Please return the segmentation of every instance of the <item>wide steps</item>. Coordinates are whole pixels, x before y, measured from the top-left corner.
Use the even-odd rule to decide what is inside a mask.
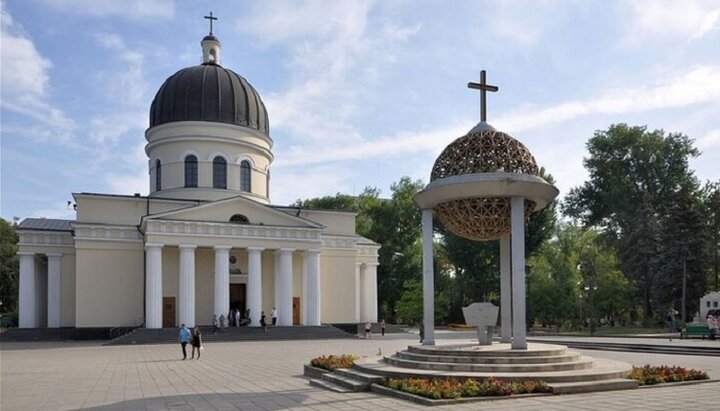
[[[354,391],[343,387],[331,382],[321,379],[310,378],[309,383],[310,385],[329,390],[334,392],[341,393],[349,393]]]
[[[438,356],[465,357],[481,357],[485,358],[504,357],[517,357],[515,358],[530,357],[557,356],[565,355],[567,351],[567,347],[559,345],[528,343],[528,350],[513,350],[510,344],[506,343],[494,343],[490,345],[465,344],[461,345],[440,345],[432,346],[414,345],[408,346],[408,351],[415,354]]]
[[[532,373],[564,371],[590,369],[593,365],[593,360],[587,357],[581,357],[574,361],[551,363],[530,364],[522,363],[500,364],[492,364],[437,362],[429,362],[405,359],[394,356],[389,357],[385,357],[384,361],[392,365],[404,368],[410,368],[424,370],[489,373]]]
[[[383,357],[372,357],[358,360],[353,368],[364,373],[393,378],[442,378],[449,377],[461,379],[473,378],[482,379],[491,377],[510,381],[521,381],[525,380],[544,381],[550,383],[559,383],[589,381],[598,381],[622,378],[626,378],[631,370],[631,365],[622,362],[604,359],[593,359],[593,368],[574,370],[534,372],[512,372],[508,371],[488,372],[454,371],[411,368],[396,366],[383,361]]]
[[[356,337],[332,326],[289,326],[287,327],[268,327],[267,332],[258,327],[229,327],[220,332],[213,334],[212,327],[200,327],[204,343],[211,342],[252,341],[285,340],[332,339],[356,338]],[[108,343],[108,345],[151,344],[162,344],[177,343],[179,330],[175,328],[151,329],[139,328],[134,331]]]
[[[579,360],[581,356],[579,353],[568,351],[561,355],[539,356],[526,356],[522,357],[510,356],[505,357],[477,356],[472,357],[468,356],[436,355],[420,354],[404,350],[405,351],[398,351],[394,356],[407,360],[420,361],[438,363],[482,364],[537,364],[560,363],[571,362]]]
[[[555,394],[571,394],[618,390],[633,389],[638,387],[638,381],[637,380],[617,378],[599,381],[560,383],[554,383],[549,385],[554,395]]]
[[[363,381],[344,375],[342,375],[336,372],[322,374],[321,380],[328,382],[341,387],[353,392],[358,392],[365,391],[369,390],[370,382]]]
[[[350,378],[369,383],[378,383],[384,380],[384,378],[379,376],[362,372],[353,368],[348,369],[335,369],[334,373]]]

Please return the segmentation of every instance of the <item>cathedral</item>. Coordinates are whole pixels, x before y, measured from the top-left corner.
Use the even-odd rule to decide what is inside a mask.
[[[145,133],[150,187],[148,196],[89,193],[74,193],[76,220],[28,218],[18,226],[20,267],[19,302],[19,327],[27,328],[143,326],[147,328],[205,325],[234,309],[249,310],[250,326],[259,326],[260,314],[276,309],[280,326],[377,321],[377,272],[379,244],[355,234],[355,213],[271,205],[270,200],[270,169],[274,156],[268,113],[259,94],[246,79],[221,65],[221,42],[211,31],[202,40],[202,64],[178,70],[161,85],[150,107],[149,126]]]

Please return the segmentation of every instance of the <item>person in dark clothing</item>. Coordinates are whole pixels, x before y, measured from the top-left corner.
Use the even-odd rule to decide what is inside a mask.
[[[263,326],[264,331],[267,332],[267,329],[266,316],[263,310],[261,313],[260,320],[260,324],[262,328]]]
[[[202,338],[200,330],[198,326],[195,326],[192,333],[191,342],[192,348],[191,359],[195,358],[195,352],[197,348],[198,357],[196,358],[200,359],[201,354],[202,342]]]
[[[420,343],[422,343],[424,339],[424,331],[425,331],[424,327],[424,323],[421,321],[419,327],[419,331]]]

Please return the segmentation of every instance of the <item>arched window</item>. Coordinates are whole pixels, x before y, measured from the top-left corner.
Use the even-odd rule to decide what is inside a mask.
[[[156,171],[155,178],[155,185],[156,191],[160,191],[162,189],[161,180],[162,182],[161,161],[158,159],[155,164]]]
[[[188,155],[185,159],[185,167],[184,171],[185,175],[185,187],[187,188],[198,187],[198,161],[196,155]]]
[[[240,167],[240,190],[246,192],[251,192],[251,166],[249,160],[242,160]]]
[[[226,160],[222,157],[218,156],[213,159],[213,188],[226,189],[227,187],[227,167]]]
[[[229,221],[233,223],[242,224],[247,224],[249,223],[249,219],[244,215],[240,214],[236,214],[232,216],[231,217]]]

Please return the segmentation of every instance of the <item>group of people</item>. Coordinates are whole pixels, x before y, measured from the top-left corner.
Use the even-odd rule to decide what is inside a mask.
[[[222,313],[219,317],[214,313],[212,321],[213,327],[213,335],[219,331],[221,332],[228,327],[236,327],[247,326],[252,322],[250,309],[246,310],[243,317],[241,314],[241,310],[237,309],[231,309],[226,318]],[[267,332],[267,323],[265,311],[261,311],[259,324]],[[273,327],[277,325],[277,311],[274,306],[271,311],[271,318]]]
[[[372,339],[372,325],[370,321],[365,322],[364,331],[364,335],[366,339]],[[379,322],[380,327],[381,337],[385,335],[386,324],[384,319],[382,319],[380,323]]]
[[[709,330],[710,336],[708,337],[712,340],[715,340],[718,333],[718,329],[720,328],[720,310],[709,310],[707,314],[706,319]]]
[[[194,327],[192,333],[183,323],[180,329],[179,336],[179,340],[182,348],[183,360],[187,359],[187,354],[186,347],[189,342],[192,347],[191,359],[194,359],[196,350],[197,350],[197,358],[199,361],[203,347],[202,344],[202,336],[199,327],[197,326]]]

